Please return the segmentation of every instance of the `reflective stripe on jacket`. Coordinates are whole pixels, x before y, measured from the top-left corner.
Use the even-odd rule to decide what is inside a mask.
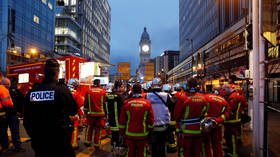
[[[203,94],[197,93],[193,93],[195,94],[190,95],[185,101],[183,105],[176,105],[175,108],[174,114],[176,122],[178,122],[178,124],[176,130],[181,132],[185,134],[183,135],[190,136],[197,136],[201,134],[200,125],[200,121],[203,117],[207,110],[208,103],[207,103],[205,98]]]
[[[148,133],[153,129],[154,117],[153,111],[151,106],[150,101],[147,100],[143,98],[130,98],[124,102],[124,106],[122,107],[120,116],[119,125],[120,131],[125,134],[126,138],[131,139],[143,139],[147,138]]]
[[[91,116],[105,116],[105,112],[104,108],[106,99],[106,91],[98,87],[95,87],[95,86],[88,90],[85,96],[84,110],[86,115]]]
[[[0,109],[6,107],[13,107],[13,102],[10,95],[9,91],[5,86],[1,85],[0,86]]]

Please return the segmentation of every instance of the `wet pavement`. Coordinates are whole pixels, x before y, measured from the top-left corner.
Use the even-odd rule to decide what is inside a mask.
[[[111,152],[110,138],[103,138],[102,142],[101,151],[97,152],[95,151],[93,147],[87,147],[83,145],[84,138],[83,131],[79,136],[80,140],[79,141],[80,146],[78,150],[76,150],[76,157],[113,157],[113,155]],[[22,125],[20,125],[20,131],[23,143],[22,147],[23,146],[26,150],[25,152],[7,152],[0,155],[2,157],[34,157],[34,155],[33,150],[32,150],[30,141]],[[241,153],[239,157],[248,157],[252,156],[251,150],[252,150],[251,140],[251,136],[252,132],[247,125],[244,129],[243,134],[243,146],[241,150]],[[167,157],[177,157],[177,153],[173,153],[171,154],[167,154]],[[150,157],[150,155],[147,156]]]

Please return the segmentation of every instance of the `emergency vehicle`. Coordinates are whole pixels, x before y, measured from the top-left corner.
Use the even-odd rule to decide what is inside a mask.
[[[26,95],[33,85],[37,83],[41,83],[43,79],[44,75],[44,68],[45,62],[43,61],[39,61],[37,62],[25,63],[16,65],[12,65],[7,67],[7,77],[11,79],[12,80],[17,80],[18,84],[18,89],[25,95]],[[60,65],[60,69],[59,78],[61,79],[65,79],[66,84],[67,82],[70,78],[75,78],[79,79],[80,71],[80,63],[86,62],[86,59],[84,58],[79,57],[75,56],[65,56],[57,58],[57,59]]]

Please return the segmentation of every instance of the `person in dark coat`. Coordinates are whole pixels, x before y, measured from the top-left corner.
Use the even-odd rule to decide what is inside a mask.
[[[35,153],[35,157],[48,157],[52,156],[63,157],[75,157],[75,153],[71,146],[71,136],[73,129],[69,116],[73,116],[77,114],[77,108],[73,97],[67,86],[64,85],[58,82],[59,66],[57,60],[53,59],[48,59],[46,62],[44,72],[45,76],[42,83],[35,86],[31,90],[27,95],[25,100],[24,111],[24,119],[23,123],[27,133],[31,138],[31,145]]]

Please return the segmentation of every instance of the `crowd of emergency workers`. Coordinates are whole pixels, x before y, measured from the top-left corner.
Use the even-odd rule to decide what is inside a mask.
[[[248,115],[248,104],[243,91],[239,86],[235,84],[236,78],[234,75],[229,78],[229,83],[213,88],[211,92],[204,92],[199,85],[196,78],[188,78],[186,82],[186,87],[179,83],[173,84],[163,83],[159,77],[156,77],[152,80],[144,84],[140,84],[137,80],[126,84],[122,81],[118,80],[105,86],[101,86],[99,79],[93,79],[91,87],[85,90],[81,86],[78,79],[69,79],[67,83],[58,80],[59,65],[56,60],[50,59],[46,61],[45,72],[45,77],[42,83],[34,85],[25,98],[23,109],[23,116],[24,126],[31,139],[33,149],[36,157],[47,157],[56,155],[62,157],[75,157],[74,150],[79,148],[79,132],[85,131],[84,145],[88,147],[93,146],[97,154],[102,149],[101,145],[102,133],[105,129],[107,136],[111,138],[112,154],[116,156],[143,157],[150,153],[152,157],[165,157],[167,153],[177,153],[181,157],[219,157],[228,156],[237,157],[242,143],[242,124],[249,122],[250,118]],[[12,102],[6,103],[7,94],[1,90],[0,117],[2,112],[6,114],[5,109],[12,106]],[[0,134],[2,149],[3,147],[2,139],[2,134]]]

